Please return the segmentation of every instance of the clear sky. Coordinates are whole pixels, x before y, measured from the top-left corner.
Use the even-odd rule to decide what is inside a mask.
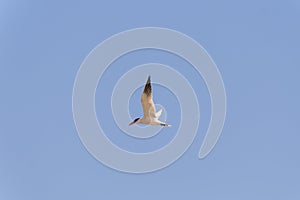
[[[49,1],[45,3],[41,1],[1,0],[0,5],[0,195],[0,200],[67,199],[205,199],[211,200],[224,199],[236,200],[271,199],[300,199],[300,130],[299,126],[300,116],[299,76],[300,72],[300,4],[298,0],[276,1],[239,1],[235,0],[223,1],[193,1],[178,3],[171,1],[152,1],[142,3],[141,1]],[[198,136],[185,154],[171,166],[157,172],[141,175],[122,173],[108,168],[92,157],[83,146],[77,134],[72,115],[72,91],[76,73],[87,54],[98,44],[110,36],[125,30],[145,26],[155,26],[175,29],[188,35],[204,46],[217,65],[222,75],[227,93],[227,117],[223,132],[218,143],[210,154],[203,160],[199,160],[197,156],[210,117],[209,96],[202,80],[187,66],[180,71],[194,85],[199,85],[196,91],[201,110],[201,118]],[[161,62],[180,70],[179,66],[188,65],[181,60],[166,53],[148,50],[129,54],[115,62],[102,78],[108,84],[97,89],[96,98],[97,115],[107,132],[115,134],[107,135],[115,144],[132,151],[147,151],[155,149],[167,143],[171,138],[179,119],[171,115],[178,104],[171,92],[157,85],[152,86],[156,96],[155,102],[167,107],[168,118],[175,126],[149,141],[137,141],[122,134],[118,135],[109,108],[98,103],[105,100],[118,77],[127,70],[136,65],[149,62]],[[142,112],[140,107],[135,107],[133,102],[139,102],[141,88],[132,95],[130,107],[132,117],[138,117]],[[102,113],[108,113],[108,117],[104,118]],[[124,64],[123,69],[117,67]]]

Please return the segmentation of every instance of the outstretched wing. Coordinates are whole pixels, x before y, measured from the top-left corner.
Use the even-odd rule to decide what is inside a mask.
[[[156,118],[156,112],[155,107],[152,96],[151,80],[150,76],[149,76],[144,88],[144,90],[142,94],[141,100],[142,108],[143,106],[144,117],[147,118],[147,117]]]

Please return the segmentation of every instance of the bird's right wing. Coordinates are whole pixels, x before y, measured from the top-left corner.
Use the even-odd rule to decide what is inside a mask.
[[[142,92],[141,103],[143,108],[144,116],[144,117],[148,118],[146,117],[156,118],[156,112],[155,107],[152,96],[151,80],[150,76],[149,76],[147,81],[145,85],[143,93]]]

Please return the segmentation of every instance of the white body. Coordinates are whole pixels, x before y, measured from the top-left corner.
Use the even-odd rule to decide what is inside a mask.
[[[144,116],[137,121],[138,124],[143,124],[158,125],[165,124],[157,119],[160,117],[160,116],[162,112],[162,108],[161,110],[155,113],[151,113],[150,116],[144,117],[146,116]],[[155,112],[155,109],[154,110]]]

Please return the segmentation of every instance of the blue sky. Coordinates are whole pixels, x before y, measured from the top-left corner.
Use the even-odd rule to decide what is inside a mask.
[[[178,3],[171,1],[155,1],[142,3],[138,1],[119,2],[115,1],[50,1],[46,3],[39,1],[4,1],[0,1],[0,89],[1,93],[0,116],[0,199],[12,200],[21,199],[151,199],[300,199],[300,160],[299,95],[300,5],[297,0],[279,1],[253,1],[243,2],[235,0],[223,1],[194,1]],[[185,154],[174,164],[157,172],[140,175],[135,175],[118,172],[103,165],[92,157],[81,143],[76,131],[72,115],[72,90],[76,74],[82,61],[95,46],[110,36],[125,30],[145,26],[155,26],[175,29],[188,35],[204,46],[218,66],[223,78],[227,94],[227,118],[221,138],[212,152],[203,160],[198,160],[197,156],[209,119],[209,97],[202,80],[189,69],[181,71],[194,84],[199,84],[197,95],[200,100],[201,114],[201,122],[197,138]],[[165,62],[176,67],[177,60],[170,55],[143,51],[118,61],[128,67],[145,62]],[[128,138],[111,135],[111,139],[125,148],[141,151],[156,147],[167,141],[166,138],[132,146]],[[105,88],[98,87],[96,97],[100,102],[102,92],[108,91],[120,71],[113,71],[113,67],[104,76],[107,80],[115,74]],[[162,87],[154,86],[159,97],[166,93]],[[133,95],[131,102],[138,102],[140,90]],[[138,116],[141,112],[140,108],[133,108],[132,114]],[[101,119],[101,105],[97,104],[97,115]],[[162,98],[155,101],[164,105],[168,99]],[[104,123],[109,125],[114,122],[109,118]],[[108,130],[116,128],[107,126]]]

